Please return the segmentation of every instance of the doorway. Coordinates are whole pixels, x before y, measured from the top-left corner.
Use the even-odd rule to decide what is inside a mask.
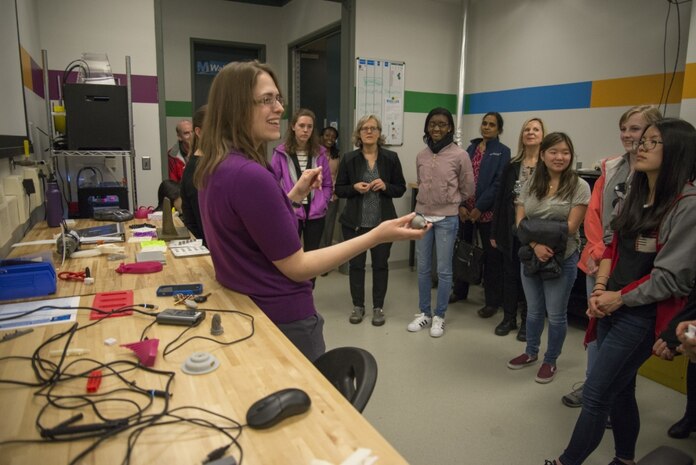
[[[313,111],[316,116],[315,126],[320,130],[327,126],[339,127],[340,109],[341,75],[340,71],[341,57],[341,35],[340,24],[337,23],[289,45],[290,83],[290,110],[293,114],[298,108],[307,108]]]
[[[266,47],[262,44],[251,44],[191,38],[191,62],[193,66],[191,70],[192,96],[192,108],[194,112],[201,106],[207,103],[209,89],[214,78],[222,67],[231,62],[238,61],[247,61],[258,60],[265,63]]]

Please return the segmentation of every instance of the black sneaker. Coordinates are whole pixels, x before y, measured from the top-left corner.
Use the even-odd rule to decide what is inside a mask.
[[[364,307],[355,306],[349,318],[350,323],[354,324],[358,324],[363,320],[365,311]]]
[[[509,334],[513,330],[517,328],[516,320],[513,318],[509,319],[505,319],[495,328],[494,333],[500,336],[505,336]]]
[[[454,293],[452,293],[449,298],[448,302],[451,304],[451,303],[455,303],[461,300],[466,300],[467,297],[461,297],[457,295]]]

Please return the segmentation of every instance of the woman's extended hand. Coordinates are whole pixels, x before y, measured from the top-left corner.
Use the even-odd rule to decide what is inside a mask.
[[[417,213],[413,212],[401,217],[391,220],[384,221],[377,226],[374,230],[380,243],[392,242],[404,240],[417,240],[422,239],[428,230],[432,227],[432,223],[427,223],[423,229],[415,229],[411,227],[411,222]]]
[[[460,206],[458,210],[458,212],[459,218],[461,222],[466,222],[469,218],[469,211],[466,207]]]

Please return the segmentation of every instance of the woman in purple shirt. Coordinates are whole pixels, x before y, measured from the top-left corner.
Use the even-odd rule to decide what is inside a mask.
[[[314,189],[322,186],[321,168],[305,170],[288,194],[284,192],[271,170],[266,157],[266,143],[280,138],[280,121],[284,109],[275,74],[268,66],[257,62],[234,62],[225,66],[214,79],[209,92],[208,112],[205,119],[201,144],[202,154],[194,179],[197,188],[203,225],[218,281],[228,288],[247,295],[311,361],[324,353],[323,320],[314,307],[310,279],[343,263],[359,253],[380,243],[398,240],[415,240],[421,238],[426,230],[410,229],[411,215],[384,222],[369,233],[331,247],[305,252],[301,246],[292,202],[298,203]]]

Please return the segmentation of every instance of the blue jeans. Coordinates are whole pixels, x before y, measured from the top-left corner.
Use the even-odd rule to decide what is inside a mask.
[[[611,315],[599,320],[597,330],[599,352],[595,362],[584,385],[582,409],[569,444],[560,459],[564,465],[579,465],[599,446],[604,433],[607,419],[611,415],[616,457],[628,460],[634,460],[636,442],[640,426],[639,412],[635,396],[636,377],[639,367],[650,357],[654,340],[655,319],[631,314],[630,308],[622,307]]]
[[[421,312],[431,316],[431,296],[432,280],[431,275],[433,242],[435,241],[438,280],[437,297],[435,315],[444,318],[452,286],[452,264],[454,244],[459,225],[458,216],[449,216],[442,220],[434,223],[431,228],[422,239],[417,241],[416,245],[417,253],[418,282],[419,296],[419,308]]]
[[[548,314],[549,324],[547,350],[544,356],[544,362],[555,366],[556,361],[561,352],[567,330],[567,306],[571,290],[577,275],[578,252],[576,252],[564,261],[561,276],[555,279],[543,280],[537,275],[531,276],[525,276],[521,266],[521,277],[527,303],[527,344],[525,352],[531,356],[538,356],[541,336],[544,328],[545,315]]]

